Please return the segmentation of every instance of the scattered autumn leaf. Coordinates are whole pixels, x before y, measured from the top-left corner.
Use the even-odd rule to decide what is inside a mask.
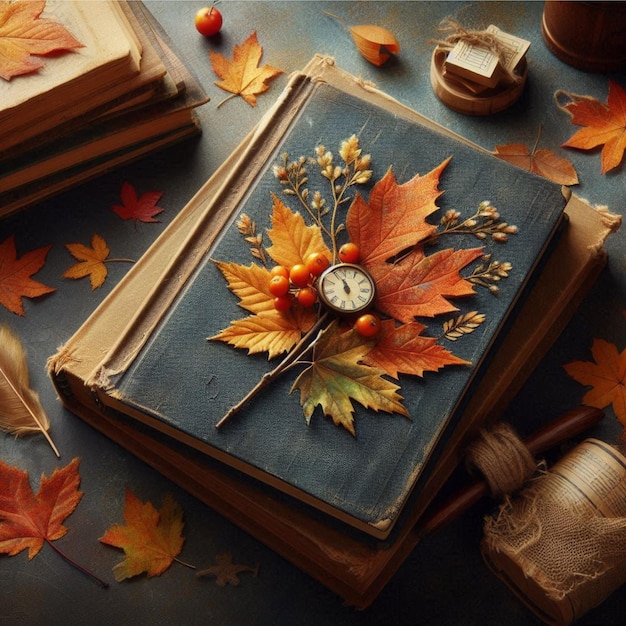
[[[10,237],[0,244],[0,303],[11,312],[21,316],[25,315],[22,301],[22,297],[34,298],[56,290],[32,279],[31,276],[37,272],[44,266],[47,254],[52,246],[41,247],[26,253],[18,260],[14,236]]]
[[[589,96],[581,96],[559,92],[561,96],[569,97],[571,101],[561,107],[571,115],[571,123],[584,127],[576,132],[563,146],[585,150],[590,150],[599,146],[603,146],[601,154],[601,172],[606,173],[620,165],[626,148],[626,92],[616,82],[609,80],[608,100],[606,105]]]
[[[400,46],[395,37],[389,30],[381,26],[367,24],[349,27],[350,32],[357,48],[364,58],[371,63],[377,66],[382,66],[392,55],[400,52]]]
[[[109,273],[105,263],[118,262],[127,262],[132,263],[132,259],[112,259],[108,258],[110,251],[104,239],[99,234],[94,234],[91,243],[91,248],[80,243],[74,243],[66,244],[66,247],[73,257],[80,261],[64,272],[63,278],[79,279],[89,276],[92,290],[101,287]]]
[[[162,192],[147,192],[138,197],[134,186],[127,182],[124,182],[121,189],[121,205],[113,205],[112,210],[124,220],[132,219],[138,221],[149,223],[158,222],[154,216],[162,212],[164,209],[156,205],[162,196]]]
[[[63,524],[64,520],[74,511],[83,495],[78,489],[80,478],[78,473],[79,459],[75,459],[63,468],[55,470],[50,477],[42,476],[38,493],[34,494],[30,485],[28,473],[0,462],[0,552],[13,556],[27,548],[29,561],[40,551],[44,543],[59,539],[67,533],[67,529]]]
[[[231,553],[224,553],[216,556],[217,564],[197,572],[196,577],[215,577],[217,585],[222,586],[229,584],[236,586],[240,585],[239,574],[243,572],[251,572],[255,578],[258,574],[259,566],[254,567],[242,564],[233,564]]]
[[[0,76],[7,81],[16,76],[32,73],[43,67],[43,63],[32,56],[44,56],[52,53],[80,48],[84,46],[78,41],[60,24],[52,20],[40,17],[45,7],[45,0],[0,0]]]
[[[220,88],[236,96],[240,95],[250,106],[256,106],[256,97],[269,89],[268,82],[281,74],[283,70],[267,65],[258,67],[263,53],[263,49],[258,42],[256,32],[254,32],[240,45],[235,45],[232,60],[228,59],[221,54],[211,51],[209,53],[211,64],[214,72],[221,80],[214,84]]]
[[[626,427],[626,349],[620,353],[615,345],[604,340],[594,339],[591,352],[595,362],[576,361],[564,366],[566,373],[581,384],[593,387],[583,397],[582,402],[586,405],[601,409],[611,405],[620,423]]]
[[[495,156],[525,170],[542,176],[559,184],[566,185],[576,185],[579,181],[575,168],[568,159],[560,157],[550,150],[533,148],[532,153],[524,143],[512,143],[504,145],[496,145]]]
[[[354,329],[344,332],[334,320],[319,336],[314,346],[314,352],[311,365],[300,374],[293,385],[292,390],[299,389],[301,393],[301,401],[308,424],[316,407],[320,406],[326,416],[332,417],[334,425],[343,427],[355,436],[352,400],[356,400],[366,408],[409,416],[408,412],[402,403],[402,397],[397,394],[398,386],[382,377],[384,370],[364,365],[360,363],[373,346],[375,342],[366,342]]]
[[[184,524],[182,520],[183,511],[169,493],[164,497],[162,509],[158,512],[150,502],[143,503],[128,489],[125,498],[124,525],[117,524],[108,529],[100,539],[102,543],[123,549],[125,558],[113,568],[115,580],[118,582],[146,572],[148,577],[160,575],[166,570],[181,552],[184,541],[182,534]]]

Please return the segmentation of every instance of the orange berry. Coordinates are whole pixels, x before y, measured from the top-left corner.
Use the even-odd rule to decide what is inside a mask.
[[[284,276],[285,278],[289,278],[289,268],[286,267],[281,265],[273,266],[270,270],[270,275],[273,276]]]
[[[302,264],[295,264],[291,269],[289,274],[289,278],[292,284],[298,287],[305,287],[309,282],[311,277],[309,270],[306,265]]]
[[[308,255],[305,261],[307,267],[309,271],[312,276],[318,276],[325,270],[329,267],[330,263],[327,257],[323,253],[317,252]]]
[[[354,242],[349,242],[342,245],[339,250],[338,255],[341,261],[345,263],[357,263],[360,259],[360,252],[359,248]]]
[[[277,311],[284,312],[288,311],[291,307],[293,302],[293,297],[289,294],[284,295],[276,297],[274,300],[274,306]]]
[[[312,307],[317,300],[317,291],[312,287],[308,286],[300,289],[297,294],[297,299],[299,304],[304,307]]]
[[[358,333],[364,337],[373,337],[379,332],[381,323],[379,318],[375,315],[371,313],[367,313],[362,315],[356,320],[355,327]]]
[[[278,297],[281,296],[285,296],[288,292],[290,288],[290,284],[289,279],[284,276],[276,275],[271,278],[269,282],[269,290],[271,294]]]

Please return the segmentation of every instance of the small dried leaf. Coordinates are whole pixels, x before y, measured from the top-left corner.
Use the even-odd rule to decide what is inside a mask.
[[[575,168],[568,159],[558,156],[552,151],[545,149],[541,149],[531,152],[526,145],[518,143],[503,145],[496,145],[495,156],[525,170],[538,174],[554,182],[564,185],[576,185],[579,181]]]
[[[396,54],[400,51],[400,46],[395,37],[390,31],[383,27],[369,24],[350,27],[350,32],[358,50],[367,61],[377,66],[381,66],[390,58],[392,54]]]
[[[444,323],[443,329],[445,338],[451,341],[455,341],[464,335],[471,333],[483,323],[486,319],[484,314],[481,314],[476,311],[473,311],[460,316],[455,319],[451,319]]]

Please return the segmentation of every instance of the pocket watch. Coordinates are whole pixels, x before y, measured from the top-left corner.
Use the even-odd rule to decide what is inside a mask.
[[[375,299],[376,288],[374,280],[370,274],[361,266],[349,263],[339,263],[328,268],[321,274],[318,280],[318,294],[323,304],[335,312],[347,314],[358,313],[370,307]]]

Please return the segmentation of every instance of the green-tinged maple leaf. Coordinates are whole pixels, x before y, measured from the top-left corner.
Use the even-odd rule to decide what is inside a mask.
[[[398,184],[390,168],[383,178],[374,185],[367,202],[357,193],[347,215],[346,224],[351,241],[358,245],[361,253],[361,263],[367,267],[384,262],[431,236],[437,229],[425,219],[439,208],[435,202],[442,192],[438,188],[440,176],[450,159],[446,159],[436,168],[424,176],[417,175],[404,184]]]
[[[169,493],[164,497],[162,509],[158,512],[150,502],[143,503],[128,489],[126,493],[124,515],[125,525],[117,524],[108,529],[100,539],[102,543],[123,549],[126,557],[112,569],[117,582],[145,573],[150,577],[162,574],[181,552],[184,541],[182,534],[184,524],[182,510]]]
[[[460,275],[460,270],[481,256],[483,252],[482,248],[459,249],[445,249],[424,257],[419,251],[413,252],[397,263],[379,263],[369,268],[376,282],[378,291],[376,302],[376,308],[399,321],[409,323],[417,316],[431,317],[458,309],[446,298],[467,296],[475,293],[472,284]]]
[[[26,253],[18,259],[14,236],[10,237],[0,244],[0,303],[13,313],[21,316],[25,315],[22,299],[23,297],[34,298],[56,290],[32,279],[31,276],[40,270],[44,265],[51,246],[42,247]]]
[[[32,56],[42,56],[57,52],[84,47],[63,26],[53,20],[39,17],[45,8],[46,0],[0,0],[0,77],[7,81],[16,76],[32,73],[43,67],[43,63]]]
[[[320,406],[324,414],[332,418],[334,424],[342,427],[355,436],[353,400],[372,410],[398,414],[408,417],[408,413],[402,402],[402,397],[396,392],[400,387],[382,377],[385,371],[361,363],[366,354],[373,348],[373,342],[368,342],[354,330],[343,332],[335,320],[320,334],[314,347],[312,364],[299,375],[293,385],[292,390],[299,389],[305,417],[308,424],[316,407]]]
[[[382,320],[381,329],[375,346],[363,359],[366,364],[382,369],[390,376],[397,379],[399,373],[423,377],[424,371],[437,371],[447,365],[467,365],[471,363],[457,357],[437,343],[437,338],[423,336],[422,333],[427,327],[417,322],[396,326],[393,320]]]
[[[322,253],[330,259],[332,256],[323,239],[321,229],[316,225],[307,225],[301,213],[294,212],[273,194],[273,211],[271,219],[272,226],[268,231],[268,235],[273,245],[268,248],[267,252],[277,264],[287,267],[292,267],[297,264],[304,263],[308,255],[312,253]]]
[[[231,326],[209,339],[212,340],[219,340],[241,349],[247,349],[249,354],[268,352],[268,360],[288,351],[296,345],[304,333],[314,325],[316,318],[313,310],[299,307],[288,312],[268,311],[231,322]]]
[[[30,485],[28,473],[0,462],[0,552],[13,556],[28,548],[28,558],[32,559],[41,549],[44,543],[56,540],[64,536],[68,532],[63,522],[76,508],[83,495],[78,489],[80,478],[78,471],[79,459],[75,459],[63,468],[55,470],[50,477],[42,476],[38,493],[34,494]]]
[[[611,405],[620,423],[626,427],[626,349],[619,353],[615,345],[605,340],[595,339],[592,346],[592,355],[595,362],[576,361],[564,366],[566,373],[581,384],[592,387],[583,397],[582,401],[585,405],[601,409]]]

